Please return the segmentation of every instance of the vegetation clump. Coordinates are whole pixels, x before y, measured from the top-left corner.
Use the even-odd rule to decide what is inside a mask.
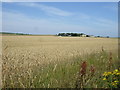
[[[109,72],[105,72],[103,73],[103,77],[104,83],[106,83],[108,88],[120,88],[120,68],[118,69],[113,70],[115,71]]]
[[[86,37],[90,37],[90,35],[87,35],[83,33],[59,33],[58,36],[73,36],[84,37],[82,36]]]

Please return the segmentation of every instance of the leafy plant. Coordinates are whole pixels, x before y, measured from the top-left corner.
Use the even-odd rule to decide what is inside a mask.
[[[120,68],[118,69],[113,70],[115,71],[109,72],[104,72],[103,75],[103,79],[105,83],[106,83],[108,88],[120,88]]]

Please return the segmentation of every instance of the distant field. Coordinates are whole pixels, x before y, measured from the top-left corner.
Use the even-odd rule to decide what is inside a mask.
[[[109,57],[109,53],[112,52],[112,53],[115,57],[113,62],[117,61],[118,53],[118,39],[116,38],[103,38],[73,37],[68,37],[48,36],[2,36],[2,50],[3,57],[2,55],[3,63],[3,71],[2,69],[3,75],[3,87],[53,87],[74,87],[73,82],[74,84],[74,81],[72,77],[70,78],[69,75],[71,73],[73,76],[76,75],[77,71],[79,68],[78,67],[82,59],[83,61],[88,60],[88,62],[93,62],[88,59],[89,57],[90,59],[89,55],[93,55],[93,60],[95,65],[96,54],[99,54],[104,51],[108,54],[104,54],[103,57],[105,57],[105,59]],[[66,73],[68,67],[68,72],[64,75],[62,72],[65,70]],[[72,79],[70,84],[69,79]],[[98,68],[102,66],[101,63]],[[69,72],[71,69],[72,71],[73,72]],[[79,63],[76,63],[76,59],[77,61]],[[116,67],[118,66],[115,66],[112,70]],[[63,77],[67,77],[65,78],[63,80]],[[64,83],[62,85],[62,82],[66,82]],[[63,68],[63,71],[60,69]],[[51,72],[54,72],[52,75]],[[57,73],[57,69],[58,67],[58,71]],[[56,70],[57,74],[55,73]],[[94,84],[93,87],[95,87],[95,86]],[[96,87],[100,87],[98,86],[96,86]],[[99,58],[102,56],[98,57]],[[75,66],[70,66],[73,65]],[[101,71],[102,72],[105,70]]]

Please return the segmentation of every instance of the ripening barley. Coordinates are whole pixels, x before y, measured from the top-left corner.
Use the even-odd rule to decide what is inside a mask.
[[[2,58],[3,62],[2,67],[3,78],[2,76],[3,87],[9,88],[13,87],[22,88],[28,88],[32,87],[32,88],[36,87],[40,88],[41,87],[51,87],[51,85],[56,84],[52,87],[58,86],[65,87],[62,83],[64,82],[66,86],[71,86],[71,81],[69,81],[69,79],[73,79],[70,75],[76,76],[76,74],[75,69],[77,72],[77,67],[74,67],[74,62],[76,59],[76,57],[85,57],[85,60],[87,60],[85,55],[88,55],[94,52],[98,52],[101,51],[101,47],[103,47],[104,51],[117,51],[117,46],[118,44],[117,39],[107,38],[90,38],[68,37],[46,36],[3,36],[2,39],[2,49],[3,49],[2,54]],[[80,71],[82,75],[86,75],[86,65],[85,61],[83,66],[82,66],[84,70]],[[92,65],[90,70],[92,74],[96,72],[98,67],[93,66]],[[74,69],[71,73],[67,68],[71,65]],[[110,54],[109,62],[111,66],[111,60],[113,60],[113,59]],[[68,79],[69,85],[68,85],[66,81],[66,77]],[[99,57],[96,60],[100,61]],[[77,64],[79,65],[79,61]],[[60,79],[64,79],[63,81]],[[69,69],[72,70],[72,68]],[[67,77],[64,76],[66,75]]]

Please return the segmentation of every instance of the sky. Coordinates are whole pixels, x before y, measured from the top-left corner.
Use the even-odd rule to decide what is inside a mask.
[[[62,32],[75,32],[89,34],[87,35],[104,36],[117,37],[118,35],[118,3],[116,2],[3,2],[2,5],[2,12],[0,9],[0,13],[2,13],[2,31],[5,32],[23,33],[32,34],[56,34]]]

